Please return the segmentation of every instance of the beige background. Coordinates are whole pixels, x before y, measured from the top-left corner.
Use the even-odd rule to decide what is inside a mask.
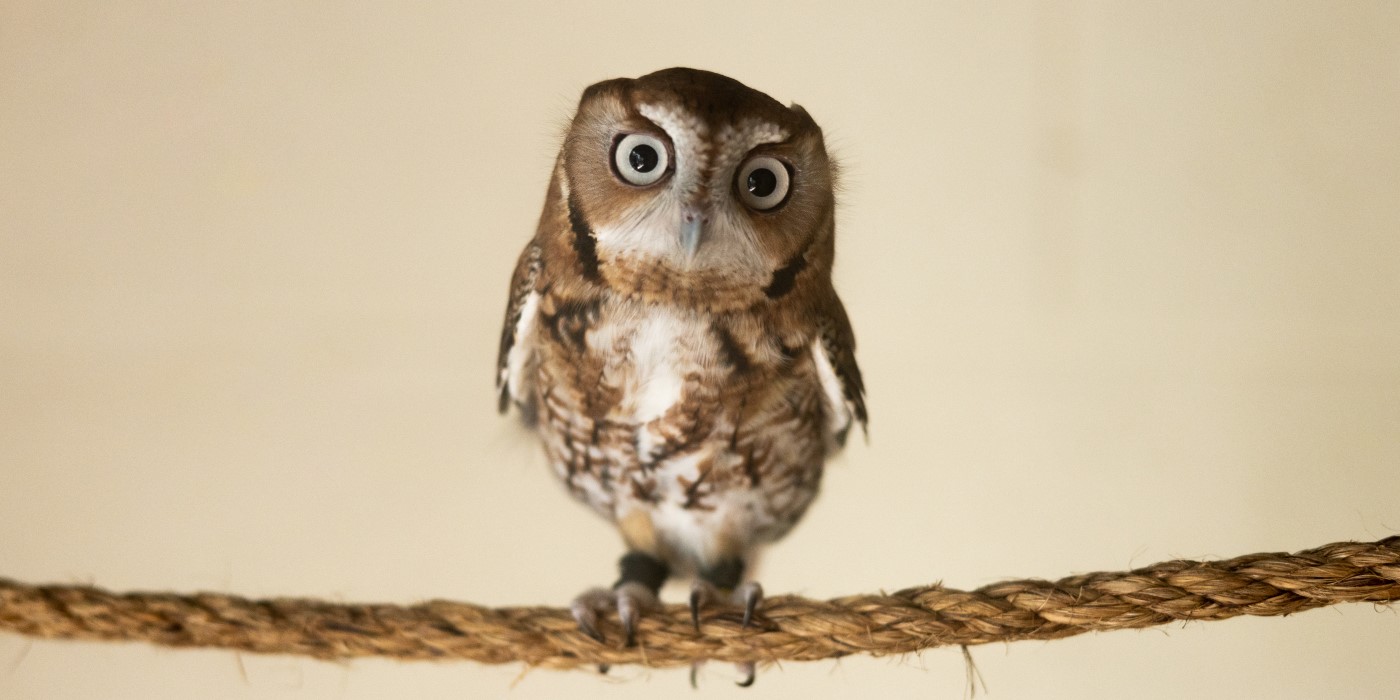
[[[933,581],[969,588],[1009,576],[1041,576],[1384,537],[1400,527],[1400,2],[922,3],[899,7],[714,2],[690,9],[649,4],[257,3],[61,3],[0,0],[0,576],[137,588],[400,601],[446,596],[493,604],[558,602],[614,576],[617,537],[552,483],[530,438],[493,412],[492,368],[509,269],[536,220],[559,128],[587,83],[679,64],[716,69],[811,110],[847,165],[836,277],[859,334],[873,417],[871,437],[831,467],[823,496],[800,529],[766,558],[759,574],[769,590],[826,596]],[[1400,682],[1397,611],[1358,605],[1303,614],[974,649],[993,698],[1392,697]],[[620,670],[612,678],[464,664],[341,663],[118,645],[36,642],[0,634],[0,698],[691,697],[683,672]],[[782,665],[740,695],[728,667],[708,667],[700,694],[742,697],[963,697],[964,665],[955,649],[916,657]]]

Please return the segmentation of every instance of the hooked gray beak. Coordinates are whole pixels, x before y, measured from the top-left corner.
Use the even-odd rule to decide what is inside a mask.
[[[710,219],[708,212],[698,207],[687,206],[682,209],[680,236],[682,248],[689,259],[694,257],[704,236],[704,230]]]

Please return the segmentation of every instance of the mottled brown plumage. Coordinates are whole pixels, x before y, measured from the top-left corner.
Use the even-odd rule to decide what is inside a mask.
[[[574,495],[618,526],[631,552],[659,573],[629,576],[627,560],[619,587],[642,581],[652,592],[672,569],[695,574],[719,588],[735,588],[752,549],[783,536],[801,517],[817,493],[824,461],[842,442],[851,422],[867,420],[850,324],[831,283],[834,237],[833,165],[827,156],[820,129],[807,114],[715,73],[673,68],[637,79],[608,80],[586,89],[556,163],[536,235],[521,255],[513,276],[497,374],[503,411],[513,401],[539,433],[554,471]]]

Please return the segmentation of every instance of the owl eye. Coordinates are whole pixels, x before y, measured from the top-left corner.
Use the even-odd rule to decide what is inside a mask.
[[[789,192],[791,175],[788,168],[781,160],[768,156],[756,156],[745,162],[737,172],[736,185],[742,201],[750,208],[760,211],[771,210],[783,204]]]
[[[625,182],[638,186],[647,186],[659,181],[668,172],[669,164],[668,150],[663,142],[656,137],[641,133],[625,135],[616,142],[613,153],[613,162],[615,171]]]

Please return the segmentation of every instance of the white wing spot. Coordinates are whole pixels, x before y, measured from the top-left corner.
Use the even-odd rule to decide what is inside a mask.
[[[833,435],[838,435],[850,427],[852,419],[852,412],[846,401],[843,387],[827,354],[820,338],[816,338],[811,345],[817,372],[826,402],[828,417],[828,428]]]
[[[503,379],[510,397],[521,398],[523,373],[530,354],[531,341],[529,337],[535,325],[540,296],[537,292],[531,292],[522,304],[520,316],[515,328],[515,341],[508,354],[506,366],[503,370]]]

